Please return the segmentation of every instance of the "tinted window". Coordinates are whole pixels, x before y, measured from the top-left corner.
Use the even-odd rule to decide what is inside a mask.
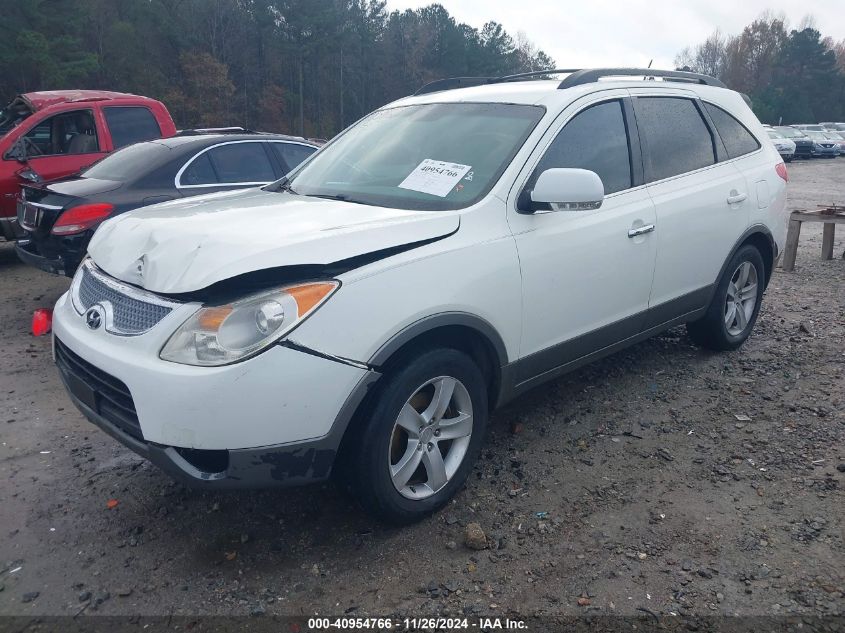
[[[694,102],[690,99],[663,97],[640,97],[636,99],[637,117],[640,135],[646,142],[646,164],[649,180],[653,181],[692,171],[716,163],[712,137]]]
[[[56,115],[38,123],[25,134],[27,141],[25,149],[28,156],[96,153],[100,150],[93,115],[90,110],[80,110]]]
[[[181,185],[218,184],[217,176],[211,163],[208,152],[201,154],[188,165],[187,169],[183,172],[179,181]]]
[[[137,142],[151,140],[161,137],[161,132],[157,122],[149,109],[142,107],[105,107],[104,112],[106,121],[110,131],[115,149]]]
[[[704,103],[705,107],[713,122],[726,148],[729,158],[734,158],[755,151],[760,148],[760,144],[752,134],[735,118],[724,110],[710,103]]]
[[[276,179],[276,175],[262,144],[255,142],[248,142],[244,143],[232,143],[213,148],[208,153],[220,183],[270,182]]]
[[[82,172],[83,177],[124,182],[131,178],[136,179],[151,172],[161,164],[167,160],[170,149],[162,144],[146,142],[130,146],[112,153]]]
[[[292,143],[282,143],[275,142],[270,144],[270,146],[276,154],[286,172],[289,172],[297,166],[317,150],[316,148],[308,146]]]
[[[579,113],[567,123],[550,146],[534,173],[534,178],[548,168],[582,168],[596,172],[602,179],[606,194],[630,188],[632,184],[630,157],[627,135],[621,102],[611,101],[590,107]]]

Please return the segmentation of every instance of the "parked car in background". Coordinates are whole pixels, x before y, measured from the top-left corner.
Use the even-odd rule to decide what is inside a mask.
[[[824,127],[820,124],[794,124],[792,127],[805,131],[824,131]]]
[[[829,130],[841,132],[845,132],[845,122],[823,122],[819,124],[826,130]]]
[[[796,148],[796,144],[791,140],[785,137],[779,132],[768,126],[764,126],[768,135],[778,152],[784,160],[786,162],[791,162],[794,156]]]
[[[808,159],[812,157],[814,144],[813,140],[808,137],[806,133],[791,126],[778,126],[773,129],[786,138],[794,142],[796,147],[794,154],[794,158],[803,158]]]
[[[85,254],[92,235],[102,221],[130,210],[168,200],[262,185],[278,179],[298,165],[319,148],[315,143],[301,138],[281,135],[249,133],[224,134],[209,132],[184,131],[171,138],[139,143],[115,152],[74,177],[49,183],[24,185],[17,216],[24,233],[16,245],[18,256],[26,263],[52,273],[72,275]]]
[[[107,220],[93,236],[89,253],[53,312],[55,360],[72,400],[92,422],[184,483],[209,488],[257,487],[301,484],[335,475],[373,514],[397,524],[418,520],[445,505],[463,487],[484,444],[489,410],[550,379],[684,322],[693,341],[714,350],[736,350],[751,333],[786,233],[786,167],[743,97],[712,77],[675,71],[608,69],[570,72],[564,80],[514,81],[464,78],[440,80],[361,119],[282,180],[266,187],[169,202]]]
[[[171,117],[163,103],[146,97],[116,92],[92,90],[62,90],[21,94],[0,111],[0,233],[0,237],[12,240],[22,235],[16,219],[17,198],[22,184],[56,179],[75,173],[115,150],[136,142],[171,136],[177,131]]]
[[[840,132],[828,130],[823,133],[827,138],[839,144],[839,155],[845,155],[845,132]]]
[[[836,158],[839,154],[839,143],[828,137],[823,131],[806,130],[806,134],[813,142],[813,156],[821,158]]]

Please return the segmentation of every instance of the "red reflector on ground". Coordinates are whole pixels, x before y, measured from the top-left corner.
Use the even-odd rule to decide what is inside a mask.
[[[786,166],[783,162],[776,164],[776,172],[783,180],[788,182],[788,174]]]
[[[52,326],[52,321],[53,309],[42,308],[34,311],[32,321],[32,334],[35,336],[41,336],[50,333]]]

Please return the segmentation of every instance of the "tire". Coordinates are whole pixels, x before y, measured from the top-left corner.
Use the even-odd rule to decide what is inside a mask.
[[[398,525],[416,522],[443,507],[464,484],[479,454],[485,438],[488,416],[487,388],[482,372],[469,356],[455,349],[437,348],[403,359],[383,378],[370,402],[365,404],[351,431],[353,435],[345,445],[342,471],[356,497],[366,510],[381,520]],[[444,397],[437,399],[441,407],[434,406],[436,395],[448,393],[451,384],[452,390],[447,403]],[[438,409],[449,405],[439,419]],[[449,440],[447,433],[457,436]],[[415,427],[412,432],[405,427]]]
[[[786,156],[784,159],[786,163],[791,163],[793,159],[793,157],[791,156]]]
[[[687,330],[690,337],[696,344],[709,349],[720,351],[734,350],[741,346],[749,336],[756,322],[760,308],[765,285],[766,275],[762,257],[758,249],[752,245],[748,244],[741,247],[730,260],[719,282],[708,310],[702,318],[696,321],[687,323]],[[742,282],[739,304],[735,301],[737,285],[733,282]],[[752,274],[756,285],[751,289]],[[743,306],[741,314],[737,305]]]

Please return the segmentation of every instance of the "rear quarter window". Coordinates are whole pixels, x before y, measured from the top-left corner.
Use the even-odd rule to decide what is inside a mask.
[[[704,106],[725,146],[729,158],[735,158],[755,151],[761,147],[760,143],[747,128],[729,113],[721,108],[710,103],[704,102]]]
[[[139,106],[122,106],[118,107],[104,107],[105,118],[113,140],[114,150],[134,143],[156,139],[161,137],[161,131],[155,117],[149,109]]]
[[[646,158],[646,170],[649,181],[655,181],[692,171],[715,164],[715,149],[712,135],[693,100],[681,97],[636,97],[635,102],[637,119],[640,135],[645,140]]]

